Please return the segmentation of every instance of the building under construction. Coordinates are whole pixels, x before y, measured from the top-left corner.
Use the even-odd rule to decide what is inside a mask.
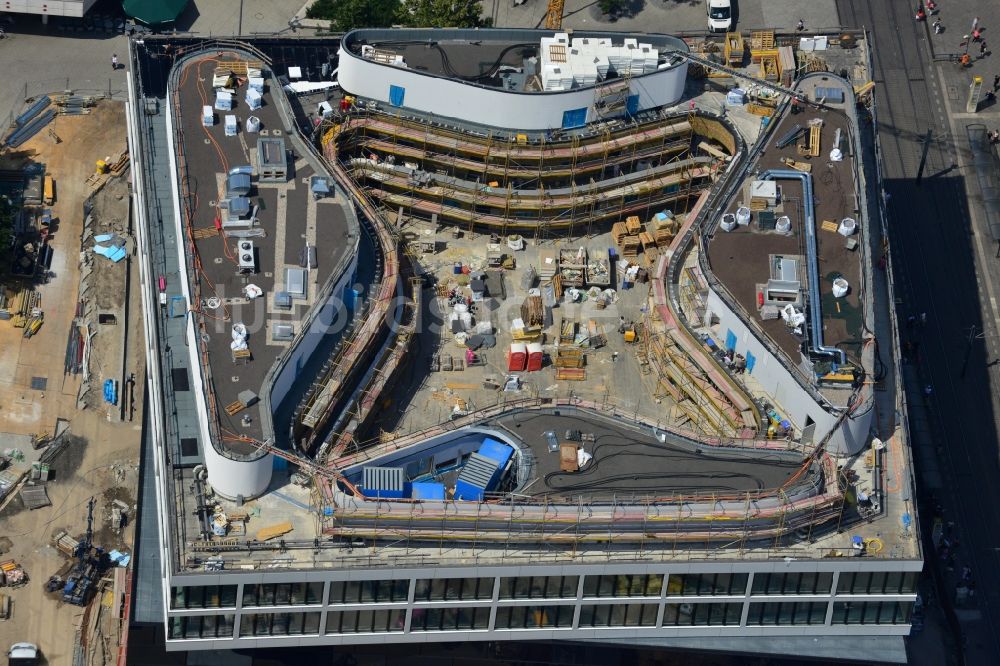
[[[870,130],[852,82],[827,74],[760,75],[760,60],[799,43],[800,36],[750,35],[750,67],[742,70],[728,35],[724,63],[713,46],[661,35],[430,30],[356,30],[339,39],[227,41],[149,38],[131,46],[130,146],[136,168],[150,361],[154,467],[162,567],[155,570],[169,650],[324,644],[442,641],[565,640],[700,645],[709,631],[718,649],[783,653],[820,656],[814,638],[826,636],[842,650],[862,636],[888,661],[899,660],[910,627],[922,557],[916,524],[903,395],[892,372],[899,354],[889,272],[872,271],[872,259],[885,245]],[[736,94],[725,117],[715,114],[718,98],[684,98],[689,62],[755,94],[754,108]],[[288,182],[243,145],[252,135],[247,113],[257,118],[256,130],[288,142]],[[237,136],[204,122],[210,93],[224,103],[233,83]],[[154,274],[182,287],[181,318],[162,306]],[[234,271],[229,246],[253,240],[254,271]],[[240,109],[241,85],[258,86],[265,105]],[[860,33],[842,47],[857,62],[870,57]],[[220,196],[193,195],[191,186],[215,180]],[[183,253],[156,226],[159,218],[185,241]],[[252,191],[226,193],[230,177],[244,175]],[[149,97],[162,97],[162,115],[142,113]],[[246,81],[213,76],[221,62]]]

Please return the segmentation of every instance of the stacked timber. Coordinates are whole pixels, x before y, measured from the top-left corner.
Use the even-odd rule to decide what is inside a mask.
[[[520,308],[521,316],[525,326],[529,328],[534,327],[540,327],[544,325],[544,311],[543,302],[541,296],[528,296],[522,303]]]

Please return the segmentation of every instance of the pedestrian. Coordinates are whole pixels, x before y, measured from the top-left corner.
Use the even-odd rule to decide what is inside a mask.
[[[923,311],[920,315],[920,321],[921,327],[926,326],[927,322],[927,313]]]
[[[932,386],[929,384],[925,386],[924,390],[925,396],[929,398],[932,394],[933,390]]]
[[[984,40],[980,44],[980,53],[981,57],[985,57],[987,53],[987,44]]]
[[[935,21],[933,22],[933,26],[935,34],[941,34],[944,29],[940,18],[935,18]]]
[[[978,28],[973,30],[971,34],[973,44],[974,43],[981,41],[981,33],[979,29]]]
[[[804,20],[800,18],[798,21],[796,29],[798,31],[804,31],[805,29],[805,25]]]
[[[994,76],[993,84],[993,88],[994,92],[1000,90],[1000,74]]]
[[[117,54],[113,54],[111,59],[112,67],[113,70],[117,70],[118,64],[118,59]]]

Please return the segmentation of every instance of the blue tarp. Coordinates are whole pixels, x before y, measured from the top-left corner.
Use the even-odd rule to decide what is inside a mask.
[[[127,253],[124,247],[109,247],[98,244],[94,245],[94,251],[116,263],[125,257]]]

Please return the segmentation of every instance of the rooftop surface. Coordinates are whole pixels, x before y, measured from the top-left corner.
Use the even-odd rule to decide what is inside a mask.
[[[835,109],[823,110],[810,106],[803,112],[783,116],[773,135],[772,143],[752,168],[747,179],[755,179],[757,173],[773,169],[788,170],[782,159],[794,160],[811,166],[821,299],[825,345],[842,348],[852,360],[859,361],[863,326],[863,311],[860,300],[862,249],[851,250],[846,247],[847,238],[822,226],[825,221],[833,222],[835,227],[845,217],[856,217],[853,151],[845,145],[849,140],[848,120],[844,112]],[[713,272],[732,294],[750,317],[754,318],[767,334],[793,361],[798,362],[802,337],[796,336],[781,318],[764,320],[758,315],[758,288],[772,277],[770,257],[776,255],[799,258],[801,289],[806,290],[806,253],[803,186],[799,181],[779,180],[782,202],[772,209],[776,215],[790,217],[792,232],[786,235],[758,228],[756,212],[750,225],[738,227],[729,233],[718,229],[709,245],[709,257]],[[776,143],[797,125],[805,127],[814,119],[822,120],[822,144],[820,157],[809,158],[799,155],[795,141],[782,149]],[[835,162],[828,159],[834,136],[839,130],[842,134],[841,145],[845,155],[844,160]],[[833,297],[833,279],[843,277],[852,287],[844,298]],[[738,207],[751,204],[743,195],[729,204],[726,212],[735,213]]]
[[[703,457],[658,442],[650,437],[598,424],[588,425],[597,439],[589,450],[597,455],[590,469],[570,476],[558,472],[558,455],[549,453],[543,442],[536,453],[538,487],[528,489],[529,494],[572,495],[593,484],[599,491],[648,494],[652,491],[712,493],[768,489],[782,485],[798,465],[767,456],[744,461]],[[312,172],[302,161],[286,186],[263,186],[252,194],[254,202],[263,201],[259,216],[269,236],[259,240],[260,273],[251,280],[264,290],[267,307],[251,311],[237,303],[226,304],[247,323],[254,362],[234,371],[229,346],[231,325],[206,318],[206,325],[213,329],[209,347],[220,407],[254,382],[258,388],[269,365],[282,346],[258,343],[271,327],[262,325],[273,316],[270,295],[283,276],[282,265],[297,265],[299,250],[310,231],[309,216],[324,212],[327,202],[313,204],[301,180]],[[518,253],[518,272],[511,272],[506,280],[507,298],[492,304],[490,318],[498,330],[497,348],[483,351],[488,360],[485,368],[467,368],[464,373],[427,373],[427,364],[434,353],[450,352],[457,360],[464,351],[432,325],[419,336],[405,373],[380,408],[378,425],[388,433],[410,432],[448,421],[448,414],[460,398],[469,402],[471,407],[483,408],[507,398],[481,386],[485,376],[505,373],[503,351],[510,340],[509,322],[517,315],[522,293],[516,288],[520,272],[540,249],[552,250],[557,246],[546,240],[530,244],[523,254]],[[618,292],[618,301],[600,309],[588,298],[577,304],[563,303],[555,319],[568,316],[583,323],[592,318],[602,322],[609,344],[598,353],[587,351],[588,382],[557,380],[555,368],[547,364],[541,372],[527,374],[521,396],[544,397],[580,396],[655,421],[671,425],[671,399],[657,394],[651,378],[644,374],[635,346],[626,345],[615,331],[619,315],[639,322],[647,304],[647,287]],[[281,521],[290,520],[294,526],[286,541],[288,552],[272,554],[265,543],[238,553],[223,552],[223,557],[232,564],[254,562],[262,566],[320,567],[387,564],[417,559],[411,549],[390,545],[351,554],[326,538],[316,553],[312,539],[322,535],[309,491],[290,482],[289,471],[277,471],[268,494],[250,503],[245,534],[250,541],[258,528]],[[689,558],[691,550],[699,550],[702,557],[748,559],[783,556],[820,557],[823,551],[849,554],[851,533],[885,541],[882,557],[912,557],[917,551],[913,538],[879,520],[872,523],[857,520],[854,508],[847,507],[844,520],[850,524],[850,532],[836,533],[832,529],[815,533],[813,543],[782,540],[756,552],[690,544],[672,552],[676,544],[654,554],[657,559]],[[191,182],[209,182],[217,189],[207,199],[214,199],[219,184],[217,174],[256,158],[253,143],[244,146],[245,136],[224,137],[220,124],[207,131],[222,147],[223,161],[199,128],[203,90],[214,66],[204,61],[204,71],[185,77],[180,93]],[[442,275],[450,273],[456,260],[475,267],[485,262],[486,237],[469,234],[457,239],[447,230],[430,230],[402,216],[404,236],[437,233],[438,249],[432,256],[419,258],[419,270]],[[220,238],[199,238],[196,244],[205,264],[203,278],[230,294],[238,294],[245,284],[225,257]],[[816,223],[850,214],[843,202],[853,198],[850,153],[829,178],[847,177],[845,193],[835,189],[815,172],[815,186],[820,207],[829,204],[829,210],[817,208]],[[746,264],[746,271],[756,271],[750,280],[768,277],[767,255],[790,251],[801,253],[797,239],[791,251],[779,242],[789,239],[771,234],[755,234],[752,230],[735,232],[724,238],[762,244],[753,251],[764,257],[759,268]],[[517,425],[518,417],[507,416],[496,421],[529,441],[542,443],[545,430],[564,431],[572,427],[559,422],[568,417],[550,417]],[[200,526],[191,511],[190,498],[177,495],[179,521],[187,526],[176,538],[176,546],[190,556]],[[435,560],[479,561],[484,556],[501,561],[521,556],[531,562],[532,554],[468,550],[455,546],[434,555]],[[880,470],[898,486],[906,484],[907,469],[869,470],[856,458],[845,466],[872,487]],[[214,209],[198,197],[192,224],[195,229],[213,226]],[[448,311],[448,305],[425,290],[426,313],[439,325]],[[821,273],[838,269],[835,248],[824,245],[823,232],[819,231]],[[596,234],[590,238],[569,240],[566,248],[585,243],[592,251],[613,246],[609,234]],[[268,92],[259,114],[266,128],[281,126]],[[824,113],[824,153],[836,123],[846,123],[845,117],[830,118],[838,112]],[[234,418],[223,427],[250,436],[259,418],[247,429]],[[586,552],[575,555],[557,549],[545,555],[553,560],[589,557]],[[545,352],[552,354],[559,333],[557,326],[548,328]],[[635,551],[602,550],[600,557],[639,558]],[[763,156],[760,168],[781,168],[780,154]],[[889,519],[897,527],[904,504],[893,502]],[[705,93],[704,108],[717,108],[719,93]],[[797,184],[783,181],[788,200],[802,196],[794,191]],[[328,214],[333,232],[347,226],[333,213]],[[336,252],[334,245],[321,246],[319,274],[324,268],[324,252]],[[789,211],[794,230],[801,228],[801,212]],[[214,498],[228,512],[244,510],[223,499]],[[191,485],[190,470],[184,470],[178,488]],[[650,468],[650,461],[662,455],[665,469]],[[238,113],[242,122],[246,113],[241,101],[245,88],[240,90]],[[838,344],[840,338],[827,329],[827,344]],[[732,256],[742,259],[749,251],[733,248]],[[892,441],[890,450],[899,450],[906,442]],[[804,123],[811,111],[791,118]],[[759,126],[758,118],[746,114],[751,126]],[[316,274],[310,293],[323,278]],[[272,236],[270,230],[284,229],[285,234]],[[305,308],[299,306],[294,316],[301,317]],[[741,110],[732,110],[730,116],[740,116]],[[832,203],[839,196],[842,209]],[[824,169],[816,158],[814,169]],[[842,237],[833,234],[833,241],[842,242]],[[783,124],[774,135],[782,136]],[[203,283],[204,296],[211,290]],[[256,364],[260,371],[247,370]],[[279,248],[279,238],[287,239]]]
[[[542,413],[538,414],[518,414],[501,417],[494,422],[518,437],[529,450],[533,460],[532,481],[518,492],[535,496],[552,495],[567,499],[594,494],[648,494],[660,492],[700,494],[730,494],[778,488],[801,466],[801,460],[794,455],[776,453],[768,459],[764,458],[697,452],[669,437],[662,443],[651,434],[621,425],[586,417]],[[594,458],[577,472],[560,471],[560,453],[547,450],[545,431],[553,431],[562,442],[567,430],[578,430],[595,440],[578,444]]]
[[[220,428],[225,433],[264,439],[258,405],[229,416],[224,409],[248,389],[260,395],[266,373],[289,342],[274,339],[274,323],[292,324],[295,334],[344,248],[349,228],[339,201],[332,196],[315,202],[307,184],[314,172],[306,160],[297,160],[282,130],[284,126],[269,89],[265,89],[262,108],[251,111],[245,102],[246,86],[245,79],[235,93],[233,111],[214,111],[216,122],[211,128],[202,126],[202,108],[215,102],[211,83],[217,60],[209,57],[185,64],[180,80],[178,104],[183,130],[184,175],[191,191],[191,225],[200,262],[198,277],[202,299],[219,298],[221,302],[217,309],[203,304],[208,351],[207,360],[211,368]],[[246,165],[257,166],[256,140],[266,138],[284,139],[289,155],[287,183],[254,182],[250,195],[252,206],[258,206],[257,219],[263,234],[253,236],[257,268],[252,275],[240,275],[236,263],[236,238],[227,238],[214,232],[218,201],[224,196],[224,174],[231,168]],[[293,307],[286,311],[275,307],[275,292],[286,289],[286,269],[300,268],[300,254],[306,244],[317,246],[318,267],[307,271],[305,298],[293,298]],[[245,324],[251,360],[235,359],[231,348],[233,324]],[[236,136],[225,136],[223,118],[231,113],[238,118],[239,130]],[[244,131],[248,115],[259,117],[263,132],[257,134]],[[252,301],[244,297],[244,288],[251,284],[260,288],[264,295]],[[230,439],[226,443],[233,450],[243,451],[248,446]]]

